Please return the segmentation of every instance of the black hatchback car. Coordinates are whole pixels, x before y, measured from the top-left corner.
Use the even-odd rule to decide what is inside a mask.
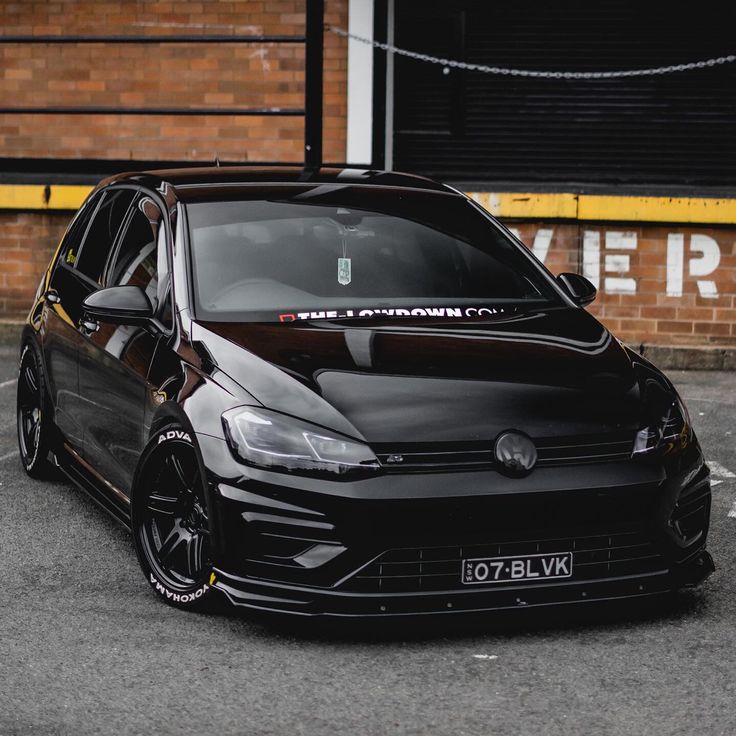
[[[315,173],[217,168],[120,175],[98,185],[73,219],[38,289],[23,335],[18,392],[18,428],[22,461],[28,473],[41,477],[54,464],[132,531],[145,579],[165,602],[182,607],[202,607],[223,596],[235,605],[300,614],[380,616],[497,609],[647,596],[700,583],[714,568],[705,547],[710,508],[709,472],[682,402],[666,376],[614,337],[582,307],[595,297],[593,285],[574,273],[553,277],[514,236],[474,202],[455,190],[421,177],[373,171],[325,170]]]

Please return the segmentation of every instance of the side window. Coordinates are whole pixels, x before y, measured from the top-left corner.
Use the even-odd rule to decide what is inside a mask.
[[[108,190],[96,212],[84,238],[80,251],[75,260],[77,271],[94,281],[100,283],[103,270],[130,205],[136,194],[135,190],[127,189]]]
[[[124,285],[137,285],[145,291],[161,320],[169,327],[171,319],[171,310],[168,306],[169,272],[166,242],[166,232],[163,222],[163,215],[160,208],[150,197],[142,196],[136,202],[131,216],[114,257],[109,267],[107,277],[107,286]]]
[[[97,194],[87,200],[80,209],[65,233],[59,253],[57,264],[65,263],[71,267],[73,267],[76,261],[84,235],[89,225],[91,219],[102,197],[102,193],[98,192]]]

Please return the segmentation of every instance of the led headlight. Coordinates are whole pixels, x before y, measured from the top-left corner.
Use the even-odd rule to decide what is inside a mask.
[[[690,418],[686,408],[679,398],[675,397],[674,401],[669,405],[666,411],[659,421],[641,429],[636,435],[632,455],[637,456],[645,455],[656,451],[669,452],[683,449],[689,444],[692,434]]]
[[[245,406],[228,410],[222,416],[227,439],[232,451],[240,462],[257,467],[300,474],[331,474],[340,475],[370,472],[377,470],[379,466],[376,456],[368,446],[289,416],[265,409]]]

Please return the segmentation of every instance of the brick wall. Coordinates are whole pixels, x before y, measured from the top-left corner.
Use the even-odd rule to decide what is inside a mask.
[[[565,271],[586,272],[599,286],[599,297],[588,309],[628,344],[695,345],[736,345],[736,229],[689,226],[637,226],[610,224],[506,221],[555,274]],[[68,212],[30,213],[0,212],[0,319],[21,319],[29,308],[39,279],[72,214]]]
[[[42,213],[36,212],[22,213],[0,212],[0,319],[17,319],[26,315],[31,305],[36,288],[47,265],[72,216],[69,212],[55,213]]]
[[[634,345],[644,343],[668,345],[736,345],[736,227],[573,223],[507,222],[555,274],[565,271],[583,272],[599,287],[599,296],[589,309],[623,340]]]
[[[212,44],[0,45],[0,99],[17,106],[242,107],[303,107],[304,47],[299,44]],[[0,156],[26,157],[213,160],[216,155],[225,160],[302,161],[303,125],[302,117],[126,116],[5,115],[0,115]],[[305,0],[257,0],[189,2],[126,0],[22,1],[0,0],[1,34],[32,34],[38,35],[303,34]],[[329,33],[325,35],[324,72],[324,160],[345,160],[347,41]],[[325,22],[346,27],[348,0],[325,0]]]

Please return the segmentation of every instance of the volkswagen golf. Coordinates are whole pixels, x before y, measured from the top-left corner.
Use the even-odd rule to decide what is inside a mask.
[[[687,412],[673,385],[658,369],[624,345],[584,309],[597,294],[591,282],[573,272],[554,276],[499,222],[457,190],[421,177],[377,171],[213,168],[125,174],[104,181],[91,193],[67,229],[36,294],[22,337],[17,412],[21,461],[30,476],[45,477],[60,470],[131,531],[145,580],[165,603],[197,610],[225,600],[237,606],[306,615],[391,616],[491,610],[651,596],[702,582],[714,568],[706,546],[711,501],[709,473]]]

